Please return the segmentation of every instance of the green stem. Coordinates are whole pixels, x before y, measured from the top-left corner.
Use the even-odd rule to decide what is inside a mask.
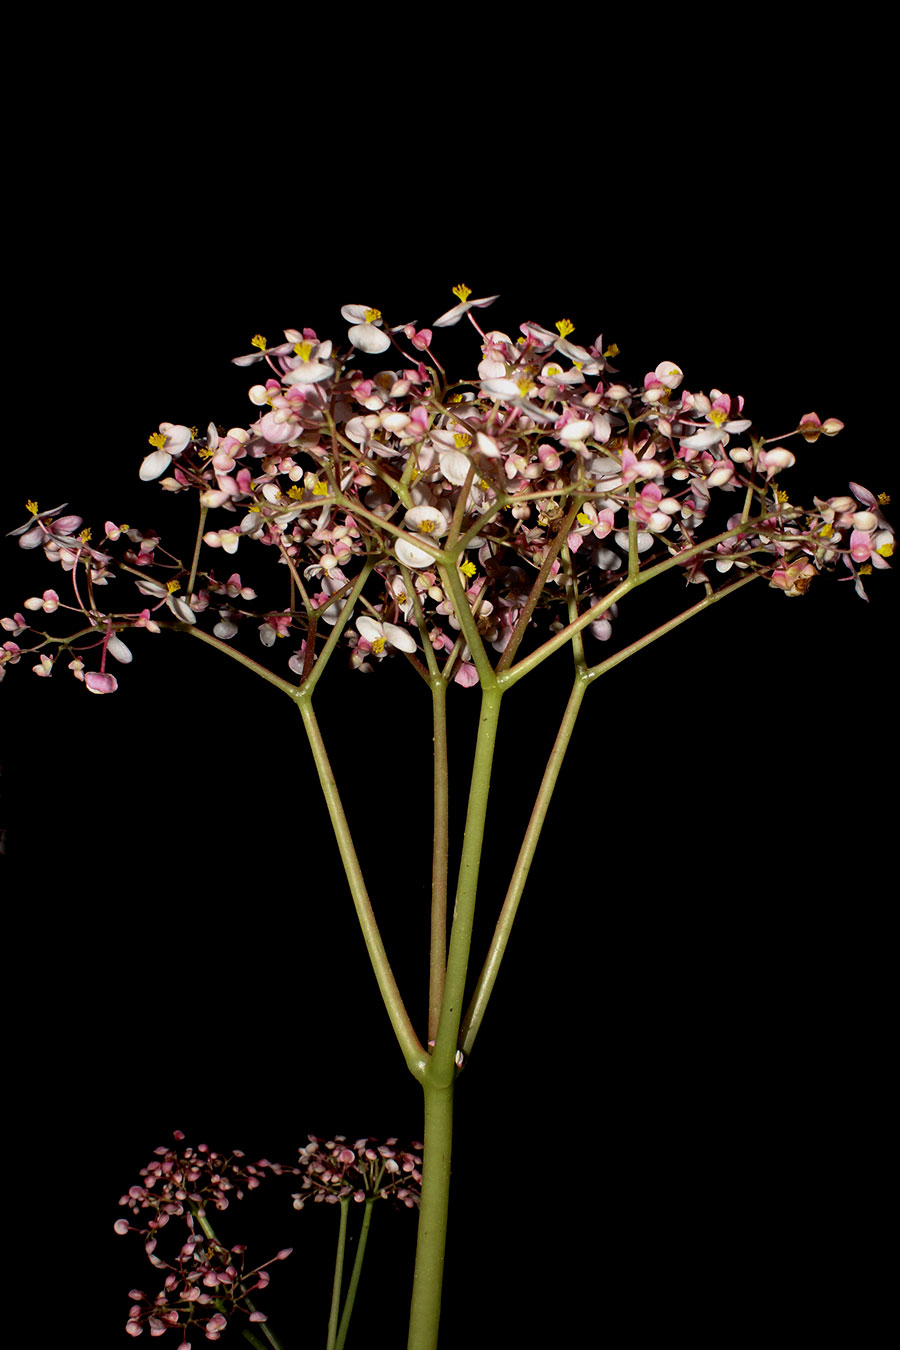
[[[343,1263],[346,1239],[349,1198],[345,1197],[340,1199],[340,1221],[334,1273],[331,1305],[326,1346],[326,1350],[335,1350],[341,1295],[343,1272]]]
[[[438,1086],[426,1079],[424,1086],[424,1159],[415,1269],[407,1350],[437,1350],[443,1273],[448,1221],[453,1109],[453,1081]]]
[[[203,530],[208,511],[208,506],[201,505],[200,516],[186,595],[188,600],[193,595],[199,560],[200,547],[202,542]]]
[[[356,1255],[338,1330],[334,1350],[343,1350],[350,1322],[362,1268],[371,1220],[372,1208],[377,1197],[369,1196],[365,1201],[363,1218]]]
[[[559,774],[575,725],[582,700],[589,685],[620,663],[718,602],[756,579],[759,574],[752,573],[710,595],[600,663],[577,673],[565,712],[545,770],[528,826],[485,962],[460,1030],[460,1047],[466,1056],[470,1053],[498,974],[537,845]]]
[[[576,676],[558,732],[548,760],[510,883],[496,926],[490,948],[460,1030],[460,1049],[468,1056],[478,1032],[504,956],[512,927],[562,765],[589,681],[585,673],[579,672]]]
[[[433,780],[433,841],[428,1038],[430,1043],[436,1039],[445,983],[447,943],[447,906],[449,839],[449,782],[446,701],[446,682],[439,677],[431,679],[434,753]]]
[[[329,814],[360,925],[378,985],[394,1031],[411,1073],[421,1081],[425,1071],[426,1053],[415,1032],[405,1007],[388,960],[368,894],[338,790],[310,698],[302,695],[296,700],[315,762],[321,788]]]
[[[489,680],[482,682],[482,700],[454,909],[444,992],[435,1044],[423,1077],[425,1119],[423,1179],[409,1333],[408,1350],[437,1350],[448,1217],[454,1083],[457,1071],[456,1055],[469,957],[494,749],[502,695],[492,671]]]

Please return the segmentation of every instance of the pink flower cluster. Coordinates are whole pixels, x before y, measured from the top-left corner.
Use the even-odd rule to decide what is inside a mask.
[[[18,613],[1,621],[9,637],[0,650],[0,670],[31,652],[37,674],[48,676],[62,651],[74,656],[69,668],[96,694],[116,688],[105,659],[131,660],[120,633],[130,628],[208,624],[214,638],[227,642],[253,627],[263,648],[287,647],[282,664],[304,680],[335,627],[349,648],[351,665],[365,672],[398,651],[427,676],[426,653],[446,677],[468,686],[479,680],[457,607],[466,599],[489,659],[498,662],[521,641],[522,626],[570,622],[572,596],[581,614],[597,605],[622,577],[665,559],[683,567],[684,580],[713,588],[733,567],[758,574],[790,596],[801,595],[822,571],[840,565],[864,597],[863,575],[888,566],[895,538],[873,493],[853,482],[849,495],[795,507],[777,478],[795,463],[790,437],[810,443],[841,431],[842,422],[808,413],[774,442],[756,433],[740,395],[687,388],[681,367],[663,360],[633,385],[621,380],[601,337],[579,346],[566,319],[551,329],[526,321],[516,335],[481,328],[475,316],[497,298],[475,299],[460,285],[457,305],[433,322],[437,330],[467,318],[479,335],[480,359],[472,379],[450,382],[433,350],[434,331],[407,323],[389,328],[378,310],[354,303],[340,311],[349,328],[342,348],[308,328],[287,330],[276,346],[254,337],[254,352],[234,359],[238,369],[265,363],[267,376],[248,390],[258,414],[246,428],[198,430],[162,421],[140,468],[141,480],[158,480],[165,492],[196,496],[204,522],[200,565],[191,568],[163,548],[157,535],[106,522],[102,548],[92,547],[79,517],[29,504],[30,519],[13,533],[23,548],[41,548],[71,576],[74,602],[63,607],[55,591],[27,598],[22,609],[45,614],[64,608],[78,612],[86,628],[73,638],[53,638]],[[258,593],[239,572],[217,573],[217,555],[240,556],[258,548],[283,570],[284,601],[273,610],[252,607]],[[100,603],[117,575],[129,576],[147,603]],[[613,607],[589,628],[600,641],[612,636]],[[92,646],[100,651],[99,671],[86,672],[79,653]],[[391,363],[367,371],[357,364],[388,353]],[[365,583],[350,613],[345,601],[365,570]],[[23,649],[15,640],[28,631],[39,639]]]
[[[186,1331],[194,1324],[208,1341],[215,1341],[234,1317],[250,1323],[265,1322],[266,1316],[249,1302],[249,1294],[267,1287],[271,1278],[266,1267],[289,1256],[292,1248],[284,1248],[262,1265],[247,1269],[245,1245],[224,1246],[204,1223],[209,1208],[221,1211],[259,1185],[266,1173],[277,1175],[298,1170],[262,1160],[255,1164],[243,1164],[241,1151],[224,1156],[202,1145],[197,1148],[157,1148],[154,1159],[140,1173],[142,1180],[121,1197],[119,1204],[131,1211],[132,1221],[122,1217],[114,1223],[116,1233],[136,1232],[143,1237],[145,1253],[153,1268],[165,1273],[163,1287],[154,1297],[137,1288],[130,1291],[131,1305],[125,1330],[134,1338],[148,1330],[152,1338],[174,1329],[183,1334],[179,1350],[191,1350]],[[160,1237],[174,1219],[183,1221],[164,1235],[172,1239],[169,1260],[161,1256]],[[185,1137],[179,1130],[174,1136],[179,1143]]]
[[[294,1209],[303,1209],[307,1200],[333,1204],[350,1196],[357,1204],[374,1199],[390,1199],[407,1208],[414,1208],[419,1204],[421,1187],[422,1145],[414,1141],[409,1149],[397,1149],[397,1138],[390,1138],[382,1144],[371,1138],[359,1138],[351,1146],[343,1134],[326,1141],[310,1134],[308,1144],[299,1153],[299,1172],[303,1179],[301,1190],[293,1195]]]

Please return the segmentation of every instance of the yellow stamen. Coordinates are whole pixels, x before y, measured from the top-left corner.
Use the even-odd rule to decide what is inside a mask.
[[[470,288],[464,284],[460,283],[452,288],[452,293],[458,298],[461,303],[465,303],[472,292]]]
[[[460,571],[470,578],[477,574],[477,566],[470,560],[466,560],[460,567]]]
[[[592,525],[591,517],[582,512],[578,512],[576,519],[579,524],[586,527]]]
[[[787,491],[779,487],[775,487],[774,490],[775,500],[779,503],[783,504],[789,502],[789,495]]]
[[[418,528],[421,533],[429,534],[435,530],[435,523],[433,520],[425,519],[419,522]]]
[[[709,420],[717,427],[721,427],[727,420],[728,415],[722,408],[712,408],[709,414]]]
[[[472,438],[469,434],[458,432],[454,434],[454,443],[457,449],[464,449],[472,443]]]
[[[181,589],[180,584],[177,580],[173,579],[166,583],[167,592],[172,595]]]
[[[381,312],[375,308],[368,308],[365,313],[365,322],[370,323],[374,323],[382,317]]]
[[[316,481],[312,489],[313,495],[318,496],[324,496],[328,495],[329,489],[327,482]]]
[[[888,558],[892,556],[894,547],[892,541],[887,541],[878,547],[875,551],[884,558]]]
[[[81,531],[78,537],[83,543],[87,544],[92,537],[90,528],[86,528]]]
[[[304,488],[298,484],[294,484],[288,491],[287,496],[294,500],[301,500],[304,494]]]
[[[620,350],[615,342],[613,343],[604,351],[603,356],[613,358],[618,355]]]
[[[386,645],[386,639],[383,637],[377,637],[371,644],[371,649],[374,654],[379,655],[382,653]]]
[[[312,341],[308,340],[304,340],[294,345],[294,353],[300,357],[304,361],[309,361],[314,345]]]
[[[834,528],[832,523],[826,523],[820,531],[820,537],[827,538],[831,538],[834,533]]]
[[[166,440],[165,435],[161,432],[155,432],[148,437],[148,443],[155,448],[160,448],[164,447]]]
[[[568,319],[560,319],[555,325],[559,333],[561,338],[565,338],[574,331],[574,324]]]
[[[251,345],[263,351],[265,351],[267,344],[264,336],[257,334],[252,337],[251,341]]]
[[[872,574],[872,569],[871,564],[866,563],[860,566],[858,570],[859,575],[866,576]]]
[[[37,501],[31,500],[26,501],[26,510],[33,515],[39,514],[39,510]]]
[[[877,500],[880,505],[889,505],[891,500],[890,496],[887,492],[883,492],[878,495]]]

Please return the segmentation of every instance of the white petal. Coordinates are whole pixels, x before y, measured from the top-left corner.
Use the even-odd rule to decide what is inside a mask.
[[[398,560],[407,566],[416,569],[434,566],[435,560],[433,556],[399,538],[395,545],[395,552]]]
[[[376,354],[386,351],[391,345],[390,339],[386,333],[369,323],[363,323],[350,328],[348,335],[353,346],[367,353]]]
[[[413,652],[417,649],[414,639],[406,629],[391,623],[384,623],[385,637],[390,644],[399,650],[407,652]]]
[[[383,627],[380,623],[374,620],[370,616],[362,615],[356,622],[356,628],[360,635],[369,643],[373,643],[385,635]]]
[[[141,481],[150,481],[159,477],[169,466],[171,462],[171,455],[162,449],[157,449],[143,459],[139,473]]]

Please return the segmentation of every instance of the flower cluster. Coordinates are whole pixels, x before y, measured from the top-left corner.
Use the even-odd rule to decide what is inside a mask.
[[[170,1329],[182,1332],[181,1350],[191,1350],[186,1331],[193,1325],[201,1330],[206,1340],[217,1341],[232,1318],[251,1323],[265,1322],[267,1317],[250,1302],[250,1294],[267,1287],[270,1277],[266,1267],[289,1256],[292,1248],[284,1248],[263,1264],[248,1269],[245,1245],[224,1246],[215,1235],[208,1220],[208,1210],[225,1211],[231,1200],[257,1188],[266,1173],[277,1175],[297,1170],[264,1160],[244,1165],[242,1152],[220,1155],[202,1145],[197,1148],[158,1148],[152,1161],[140,1173],[142,1180],[120,1198],[119,1204],[131,1211],[131,1219],[119,1218],[114,1225],[116,1233],[136,1232],[144,1239],[144,1251],[154,1269],[165,1273],[163,1286],[155,1296],[133,1288],[126,1332],[136,1338],[146,1329],[154,1337]],[[177,1219],[169,1233],[171,1257],[167,1260],[160,1252],[160,1235]],[[179,1143],[184,1137],[180,1131],[174,1134]]]
[[[619,582],[664,561],[710,592],[734,569],[760,576],[789,596],[802,595],[823,570],[841,566],[864,598],[863,576],[888,565],[895,537],[881,510],[887,500],[852,482],[849,495],[796,507],[777,478],[795,463],[791,437],[810,443],[841,431],[842,422],[807,412],[786,434],[770,440],[756,432],[740,395],[688,388],[681,367],[664,359],[633,385],[618,378],[615,345],[575,343],[568,319],[551,328],[522,322],[518,336],[482,328],[475,316],[497,298],[475,299],[460,285],[457,305],[433,322],[438,330],[467,319],[479,334],[480,358],[473,379],[450,382],[432,348],[434,332],[408,323],[389,327],[378,309],[353,303],[340,311],[349,326],[343,348],[309,328],[288,330],[272,348],[258,335],[237,368],[265,363],[267,377],[248,389],[257,417],[245,428],[199,430],[162,421],[138,472],[171,494],[197,496],[201,523],[191,565],[165,550],[156,534],[106,522],[102,547],[93,547],[79,517],[29,504],[30,519],[13,532],[22,548],[40,548],[70,576],[74,602],[64,606],[54,590],[24,600],[30,615],[72,609],[84,626],[65,640],[41,631],[20,612],[1,621],[9,637],[0,650],[0,670],[32,653],[38,675],[48,676],[62,652],[91,693],[116,689],[105,660],[130,661],[123,630],[207,625],[211,639],[228,644],[250,628],[264,648],[285,647],[281,668],[304,680],[341,640],[355,669],[370,671],[389,654],[400,652],[421,672],[473,686],[487,666],[508,666],[528,628],[580,625],[601,641],[610,639]],[[258,549],[282,570],[282,599],[275,608],[253,607],[258,591],[244,580],[244,556]],[[132,604],[111,581],[129,577],[147,603]],[[100,653],[99,670],[87,672],[81,654],[92,647]],[[357,362],[388,354],[392,362],[368,373]],[[241,572],[215,568],[221,554],[241,559]],[[28,631],[39,639],[22,648],[15,640]]]
[[[333,1204],[345,1198],[351,1198],[358,1203],[376,1199],[390,1199],[407,1208],[414,1208],[419,1204],[421,1187],[422,1145],[414,1140],[409,1149],[397,1149],[397,1138],[390,1138],[381,1144],[374,1138],[361,1138],[349,1145],[345,1136],[337,1135],[326,1141],[310,1134],[308,1144],[299,1153],[299,1172],[303,1178],[301,1190],[293,1195],[294,1209],[302,1210],[308,1200]]]

